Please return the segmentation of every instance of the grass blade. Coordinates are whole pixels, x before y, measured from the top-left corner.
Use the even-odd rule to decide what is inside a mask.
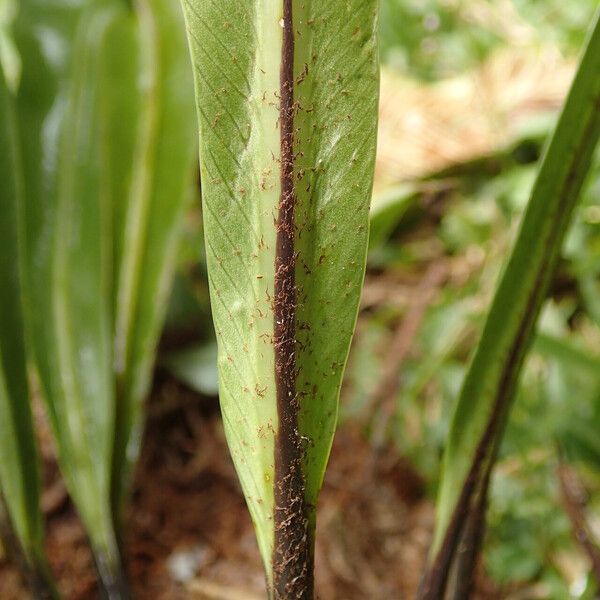
[[[428,570],[424,578],[420,593],[420,599],[437,599],[443,597],[449,570],[469,513],[484,501],[490,472],[493,466],[522,364],[531,342],[537,319],[551,279],[563,239],[590,165],[600,132],[600,23],[597,15],[576,76],[553,136],[545,153],[514,248],[498,285],[477,350],[467,374],[453,418],[444,460],[444,469],[438,498],[436,526]]]
[[[376,40],[378,3],[374,0],[315,2],[255,0],[251,2],[199,0],[183,0],[194,70],[200,131],[205,230],[213,312],[219,347],[220,397],[228,442],[253,519],[271,593],[274,598],[312,598],[312,568],[316,502],[326,466],[336,422],[339,387],[356,318],[365,263],[369,205],[373,173],[377,117],[378,77]]]

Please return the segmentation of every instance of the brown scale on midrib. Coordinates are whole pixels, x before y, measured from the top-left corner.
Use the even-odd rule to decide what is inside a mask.
[[[296,357],[296,315],[297,293],[295,277],[296,256],[295,241],[295,213],[296,198],[294,182],[294,55],[293,0],[283,0],[283,38],[280,80],[280,104],[279,115],[281,162],[281,192],[278,210],[275,267],[274,298],[274,335],[275,373],[278,425],[275,446],[273,583],[272,595],[275,600],[313,600],[313,575],[308,513],[305,495],[305,482],[302,465],[303,461],[302,441],[298,426],[300,405],[296,387],[297,372]]]

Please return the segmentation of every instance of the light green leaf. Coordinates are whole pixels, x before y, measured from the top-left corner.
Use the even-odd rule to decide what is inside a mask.
[[[200,151],[206,245],[213,312],[219,347],[220,397],[227,438],[255,526],[271,592],[276,598],[312,597],[311,567],[316,503],[331,445],[337,415],[339,389],[357,313],[367,245],[369,202],[373,176],[378,96],[377,33],[377,4],[376,0],[290,1],[183,0],[194,67],[201,145]]]
[[[567,338],[563,338],[549,333],[538,332],[534,341],[534,347],[542,356],[555,359],[565,366],[570,371],[583,373],[599,380],[600,383],[600,356],[585,349]]]
[[[575,79],[551,141],[545,153],[515,245],[498,285],[482,336],[465,380],[454,415],[445,454],[443,475],[438,498],[436,527],[428,572],[421,590],[421,598],[433,599],[442,598],[450,565],[470,510],[477,512],[484,504],[490,474],[502,435],[521,368],[532,339],[540,309],[545,298],[564,237],[587,174],[600,132],[600,12],[595,21]]]
[[[193,390],[206,395],[214,396],[218,394],[217,359],[217,348],[213,341],[199,345],[195,345],[169,354],[163,359],[162,363],[174,376]]]
[[[27,566],[40,587],[48,587],[46,593],[51,594],[51,584],[43,582],[48,578],[43,546],[43,524],[39,504],[39,473],[27,378],[22,307],[20,261],[21,260],[19,214],[23,190],[21,160],[13,96],[7,87],[3,69],[0,64],[0,146],[3,150],[0,154],[0,237],[3,245],[0,255],[0,362],[0,488],[10,519],[11,526],[18,541]]]
[[[377,195],[373,199],[370,214],[370,226],[369,247],[370,251],[384,244],[388,239],[409,210],[414,206],[418,197],[418,187],[412,184],[407,183],[394,186]]]

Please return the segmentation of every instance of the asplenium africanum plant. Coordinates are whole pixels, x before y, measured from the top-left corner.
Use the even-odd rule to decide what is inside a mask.
[[[20,62],[20,80],[8,88],[0,77],[0,134],[2,138],[0,213],[3,254],[0,266],[0,357],[0,410],[2,421],[0,482],[13,528],[28,566],[43,580],[45,574],[38,500],[37,474],[25,369],[25,340],[57,446],[59,466],[86,529],[108,598],[125,597],[119,556],[120,518],[139,444],[142,421],[142,404],[150,382],[154,353],[166,305],[177,246],[178,235],[193,177],[195,140],[192,78],[180,6],[168,0],[22,0],[13,4],[12,21],[2,32],[2,68]],[[3,53],[8,39],[12,55]],[[54,594],[50,583],[45,593]]]
[[[369,191],[376,120],[375,3],[291,1],[218,4],[204,0],[183,0],[193,60],[201,139],[201,159],[209,272],[220,355],[220,394],[228,439],[256,529],[272,598],[313,598],[312,567],[316,502],[333,433],[341,373],[354,320],[364,257],[365,200]],[[482,536],[487,490],[518,377],[556,262],[557,256],[591,160],[600,128],[600,36],[596,20],[574,84],[545,157],[513,252],[499,284],[484,332],[465,382],[452,425],[438,505],[438,521],[430,558],[419,595],[432,600],[444,597],[447,579],[454,564],[453,598],[468,598],[473,567]]]
[[[451,599],[469,598],[475,561],[483,538],[488,488],[524,360],[533,338],[538,317],[552,279],[562,244],[587,175],[600,135],[600,8],[593,22],[576,75],[552,137],[544,153],[536,180],[511,254],[498,283],[479,343],[463,384],[450,428],[437,504],[437,520],[429,561],[419,592],[419,600],[437,600],[444,597],[449,577],[452,572]]]
[[[26,346],[35,368],[58,446],[60,466],[89,535],[109,598],[125,597],[115,530],[139,438],[142,399],[146,391],[188,185],[194,140],[191,81],[179,11],[171,0],[20,0],[10,47],[19,54],[23,72],[18,86],[12,68],[9,87],[0,75],[0,175],[0,232],[6,251],[0,259],[1,288],[11,291],[0,298],[0,484],[13,530],[41,594],[54,595],[45,564],[32,422],[27,399]],[[183,0],[196,85],[206,242],[213,309],[219,345],[220,394],[227,437],[254,522],[271,597],[312,599],[316,505],[334,432],[340,383],[356,316],[365,263],[377,120],[377,2],[373,0],[254,0],[250,2]],[[519,373],[567,226],[585,177],[600,131],[600,28],[596,19],[575,81],[544,160],[510,260],[502,276],[452,423],[438,503],[438,523],[420,597],[442,599],[451,570],[453,598],[466,598],[482,534],[487,488]],[[49,30],[58,45],[44,43]]]
[[[316,505],[335,429],[340,384],[356,319],[366,260],[369,208],[374,166],[378,97],[377,0],[336,0],[329,2],[285,0],[223,1],[183,0],[194,70],[200,131],[200,151],[206,245],[213,313],[219,348],[220,399],[227,438],[254,523],[272,598],[313,598],[313,564]]]

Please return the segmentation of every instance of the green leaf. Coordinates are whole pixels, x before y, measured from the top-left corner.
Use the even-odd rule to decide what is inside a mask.
[[[595,379],[597,378],[600,384],[600,356],[594,353],[591,353],[571,340],[548,333],[538,332],[535,338],[534,345],[535,349],[543,356],[556,359],[570,371],[579,371]]]
[[[3,69],[0,65],[0,146],[4,150],[0,154],[0,234],[4,250],[0,254],[0,310],[0,490],[9,515],[12,528],[18,541],[25,561],[33,577],[39,579],[38,585],[50,588],[46,592],[50,594],[51,584],[43,581],[48,578],[43,546],[43,523],[39,505],[39,473],[27,378],[22,307],[20,261],[21,257],[20,242],[19,210],[23,199],[23,188],[21,160],[14,103],[14,99],[7,87]]]
[[[215,342],[202,343],[169,354],[162,359],[162,364],[178,379],[193,390],[205,395],[214,396],[218,395],[217,358],[217,350]]]
[[[15,46],[12,34],[12,26],[17,10],[17,4],[16,0],[0,0],[0,66],[3,70],[3,75],[6,87],[13,93],[17,90],[20,77],[21,64],[19,55]]]
[[[479,344],[465,380],[454,415],[445,454],[443,475],[438,498],[436,527],[428,571],[424,579],[420,598],[442,598],[450,565],[470,511],[485,503],[486,488],[507,418],[518,377],[533,336],[536,322],[549,285],[563,240],[587,173],[600,133],[600,21],[597,15],[576,76],[553,136],[545,153],[515,245],[498,285]]]
[[[418,197],[419,190],[414,184],[399,184],[388,189],[373,198],[370,214],[370,224],[369,249],[372,250],[385,243],[410,209],[414,206]]]
[[[370,195],[373,177],[378,95],[377,32],[377,2],[373,0],[335,0],[327,3],[295,0],[239,2],[235,0],[183,0],[194,69],[200,130],[204,218],[211,297],[219,350],[220,396],[227,438],[254,523],[272,596],[312,598],[312,560],[316,502],[326,466],[336,422],[340,384],[355,323],[365,263]]]
[[[86,2],[47,2],[43,0],[23,0],[16,25],[16,39],[24,63],[18,105],[25,175],[25,278],[29,304],[29,334],[44,397],[57,442],[59,463],[71,494],[87,530],[107,589],[118,586],[119,561],[110,508],[111,457],[114,421],[114,396],[112,370],[112,331],[110,307],[110,207],[102,176],[100,148],[102,128],[98,117],[102,84],[99,78],[100,53],[109,25],[118,13],[119,6],[109,1],[97,8]]]
[[[29,319],[31,338],[43,392],[57,442],[60,466],[87,530],[108,592],[118,593],[120,570],[114,529],[132,466],[138,452],[144,397],[148,391],[157,340],[166,309],[182,219],[192,181],[195,144],[193,86],[182,16],[178,4],[164,0],[140,0],[133,8],[121,0],[75,1],[23,0],[17,38],[25,69],[19,97],[19,116],[26,161],[25,211],[27,284],[31,300]]]
[[[129,480],[132,466],[138,454],[143,422],[143,402],[148,391],[158,340],[167,308],[184,212],[190,198],[197,136],[193,126],[195,117],[193,82],[182,14],[179,4],[170,0],[142,0],[137,5],[137,51],[127,52],[122,44],[106,44],[111,53],[105,76],[120,72],[124,85],[115,84],[113,93],[120,96],[114,100],[111,118],[109,171],[116,172],[112,182],[117,188],[114,193],[115,321],[115,371],[117,390],[117,414],[113,463],[114,475],[112,492],[114,509],[118,513]],[[124,123],[135,122],[137,137],[131,161],[131,137],[122,141],[127,134],[118,133]],[[129,72],[136,59],[139,63],[139,76]],[[128,160],[132,163],[127,173],[118,174]],[[144,88],[130,91],[131,84],[143,82]],[[125,180],[130,184],[128,190],[121,189]]]

